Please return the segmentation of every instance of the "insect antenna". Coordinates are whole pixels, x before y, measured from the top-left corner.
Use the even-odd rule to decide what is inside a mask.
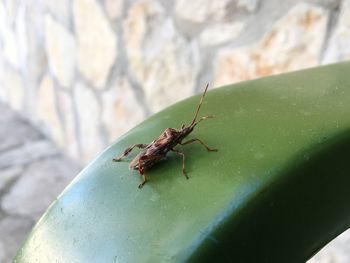
[[[201,98],[198,106],[193,120],[190,126],[195,126],[197,117],[202,103],[203,102],[203,98],[205,97],[207,90],[209,86],[209,82],[206,86],[205,90]]]

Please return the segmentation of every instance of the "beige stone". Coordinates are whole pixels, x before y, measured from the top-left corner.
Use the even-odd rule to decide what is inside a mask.
[[[70,23],[71,12],[70,10],[71,4],[71,0],[61,0],[57,1],[53,0],[30,0],[34,2],[31,3],[46,9],[45,13],[49,13],[53,15],[54,18],[59,19],[60,22],[66,27],[68,27]]]
[[[342,2],[342,6],[337,25],[327,47],[324,58],[322,62],[323,64],[332,63],[344,60],[350,59],[350,0],[346,0]]]
[[[76,105],[79,123],[79,139],[81,143],[82,155],[80,158],[82,162],[87,162],[91,160],[98,153],[102,150],[103,146],[101,142],[101,136],[99,131],[101,118],[100,117],[100,108],[97,100],[94,93],[91,88],[81,83],[77,83],[74,89],[74,101],[75,105]]]
[[[76,58],[76,49],[74,36],[60,24],[54,20],[50,17],[52,16],[46,15],[45,20],[45,28],[46,48],[48,56],[49,65],[51,70],[54,75],[58,80],[62,86],[71,88],[72,83],[74,78]]]
[[[45,75],[41,81],[38,93],[37,113],[37,117],[39,120],[39,122],[45,124],[42,127],[54,140],[59,146],[64,147],[64,139],[63,130],[61,124],[56,107],[56,97],[54,89],[54,85],[53,81],[49,75]]]
[[[130,86],[129,82],[125,79],[121,79],[116,82],[111,88],[103,93],[102,100],[104,105],[102,119],[105,126],[108,132],[109,136],[109,142],[111,142],[124,133],[135,126],[139,123],[145,118],[145,114],[139,102],[136,97],[135,93]]]
[[[149,1],[139,1],[130,8],[126,22],[124,25],[124,38],[130,70],[144,90],[147,103],[153,111],[157,111],[172,103],[191,95],[196,81],[196,77],[199,67],[198,48],[196,44],[188,42],[177,33],[173,21],[167,17],[162,7],[155,2]]]
[[[299,3],[275,24],[270,31],[265,34],[257,43],[249,47],[223,49],[218,52],[215,73],[215,86],[223,85],[264,76],[295,70],[318,65],[323,42],[326,33],[327,15],[327,11],[318,6],[303,3]]]
[[[219,21],[225,17],[227,10],[226,8],[230,0],[211,1],[212,0],[190,0],[192,1],[184,0],[177,0],[175,6],[175,12],[178,17],[185,20],[197,23],[203,23],[209,20],[215,21]]]
[[[19,67],[22,71],[25,66],[27,62],[28,49],[27,44],[28,41],[27,36],[27,12],[26,8],[25,3],[20,3],[18,7],[17,15],[16,16],[15,31],[18,50],[17,51],[19,58]]]
[[[16,39],[15,34],[10,28],[11,27],[6,27],[2,33],[2,37],[4,48],[4,53],[5,57],[7,60],[13,67],[18,68],[20,67],[19,58],[18,48]]]
[[[4,30],[7,18],[7,12],[6,12],[4,4],[1,1],[0,4],[0,36],[3,37],[3,35],[2,35]]]
[[[235,22],[231,23],[228,23],[211,25],[205,28],[201,33],[199,38],[200,44],[204,46],[208,46],[222,44],[229,41],[234,39],[237,38],[242,31],[244,24],[243,22]]]
[[[4,67],[3,82],[6,95],[5,96],[11,107],[18,111],[22,109],[23,105],[24,93],[21,76],[18,72],[14,70],[9,67]]]
[[[110,20],[115,20],[121,17],[123,9],[123,4],[124,6],[123,0],[105,0],[105,9],[108,16]]]
[[[45,43],[45,16],[41,13],[37,4],[37,0],[27,0],[26,3],[26,14],[27,34],[27,40],[25,43],[28,51],[27,54],[27,62],[23,71],[29,81],[29,87],[34,93],[38,87],[38,82],[42,77],[48,69],[48,57],[46,52]],[[35,95],[29,99],[34,102]]]
[[[95,0],[74,0],[73,4],[74,16],[74,21],[78,40],[78,64],[80,70],[87,80],[88,80],[92,83],[94,87],[100,88],[104,88],[111,68],[117,56],[117,38],[101,8]]]
[[[0,39],[2,43],[5,59],[10,63],[12,67],[16,69],[20,69],[23,65],[25,61],[27,52],[26,44],[25,11],[25,5],[22,3],[18,3],[15,8],[13,4],[10,0],[6,5],[6,9],[3,4],[0,4]]]
[[[8,10],[5,7],[1,1],[0,4],[0,39],[2,44],[3,54],[6,59],[15,67],[17,66],[18,68],[18,62],[19,58],[18,57],[16,40],[15,35],[9,24],[10,24],[10,19]]]
[[[64,128],[65,142],[64,147],[69,156],[73,157],[76,160],[80,158],[79,154],[78,145],[78,139],[76,136],[76,121],[74,111],[73,101],[69,93],[59,89],[58,94],[58,105],[62,115],[62,124]]]

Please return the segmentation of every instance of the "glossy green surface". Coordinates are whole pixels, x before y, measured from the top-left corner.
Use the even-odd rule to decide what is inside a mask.
[[[35,227],[15,259],[18,262],[171,262],[213,262],[213,259],[237,262],[303,262],[328,241],[350,226],[350,62],[251,81],[210,91],[207,95],[200,115],[214,114],[215,118],[200,123],[189,138],[199,137],[211,147],[219,148],[219,152],[209,153],[200,145],[194,144],[181,147],[187,155],[186,165],[190,179],[186,181],[181,172],[181,158],[173,154],[146,173],[150,180],[141,191],[137,187],[141,180],[136,171],[129,171],[128,162],[114,163],[110,160],[132,144],[152,142],[166,127],[179,128],[182,123],[190,123],[200,96],[193,97],[177,104],[155,115],[120,138],[79,174],[47,211]]]

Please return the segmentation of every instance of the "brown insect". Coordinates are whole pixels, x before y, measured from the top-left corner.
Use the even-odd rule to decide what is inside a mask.
[[[177,130],[172,128],[168,128],[156,139],[149,144],[136,144],[126,149],[123,154],[119,157],[112,159],[117,162],[121,160],[124,156],[125,157],[136,147],[143,149],[131,162],[129,166],[130,169],[138,170],[140,175],[144,178],[142,182],[137,188],[142,188],[146,184],[147,180],[146,175],[144,171],[150,168],[165,157],[169,151],[174,152],[179,155],[183,157],[183,162],[182,171],[184,176],[188,179],[185,168],[185,154],[178,150],[173,148],[179,144],[182,145],[186,145],[194,142],[198,142],[204,146],[208,151],[217,151],[217,149],[210,148],[199,139],[197,138],[182,142],[184,138],[188,136],[193,130],[196,125],[201,121],[212,117],[214,116],[209,116],[201,117],[197,122],[197,116],[201,106],[204,97],[205,97],[209,84],[207,84],[204,92],[201,98],[198,106],[193,120],[191,124],[187,126],[183,124],[180,130]]]

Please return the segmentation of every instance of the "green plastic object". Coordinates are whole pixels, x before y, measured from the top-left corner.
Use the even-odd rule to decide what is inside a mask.
[[[121,137],[94,160],[80,173],[49,208],[34,228],[13,262],[85,262],[255,262],[304,262],[328,242],[350,226],[350,63],[341,63],[237,84],[209,91],[205,99],[200,115],[215,115],[215,118],[201,122],[188,138],[199,138],[211,147],[219,148],[219,152],[208,152],[199,143],[181,147],[186,154],[186,163],[189,181],[181,174],[182,161],[180,157],[173,154],[148,171],[149,182],[141,190],[137,187],[141,181],[137,171],[128,170],[128,162],[114,163],[111,158],[122,153],[127,147],[136,143],[149,143],[168,127],[178,128],[192,120],[200,95],[195,96],[176,104],[153,116]],[[129,159],[136,155],[137,149]]]

